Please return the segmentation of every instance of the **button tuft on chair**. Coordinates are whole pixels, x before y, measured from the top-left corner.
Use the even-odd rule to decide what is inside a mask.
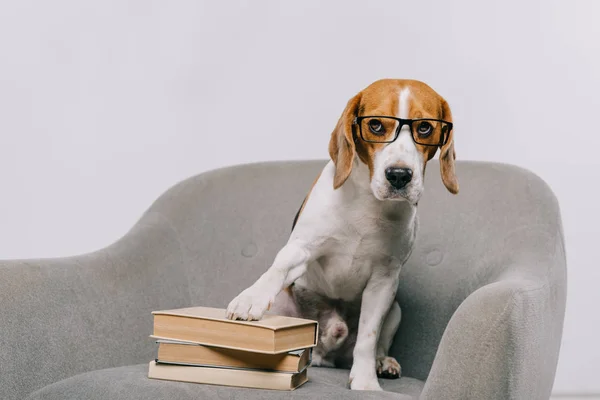
[[[437,249],[432,249],[426,256],[426,261],[429,266],[436,266],[442,262],[443,258],[443,252]]]
[[[255,243],[250,243],[249,244],[245,246],[242,250],[241,254],[245,257],[252,257],[255,255],[256,255],[258,249]]]

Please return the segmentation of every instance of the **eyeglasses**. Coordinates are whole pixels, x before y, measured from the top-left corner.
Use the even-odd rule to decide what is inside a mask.
[[[454,124],[443,120],[422,118],[423,119],[404,119],[386,116],[360,116],[353,120],[353,125],[358,125],[361,139],[366,142],[377,143],[391,143],[395,141],[399,135],[400,131],[405,124],[409,126],[415,143],[427,146],[442,146],[446,144],[450,132]]]

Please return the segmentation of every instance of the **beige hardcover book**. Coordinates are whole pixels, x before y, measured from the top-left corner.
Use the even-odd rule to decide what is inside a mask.
[[[303,384],[308,380],[307,375],[307,369],[297,374],[236,369],[226,369],[210,367],[172,365],[166,364],[159,364],[152,360],[149,365],[148,378],[155,379],[228,386],[280,390],[293,390]]]
[[[158,356],[156,362],[163,363],[230,368],[255,369],[268,370],[292,373],[297,373],[302,371],[310,362],[310,349],[304,349],[296,352],[273,354],[256,353],[238,350],[206,346],[193,343],[182,343],[159,340]]]
[[[227,319],[225,309],[205,307],[191,307],[171,310],[154,311],[154,325],[153,338],[197,343],[211,346],[270,354],[284,353],[294,350],[317,346],[318,321],[274,315],[265,315],[260,321],[235,321]]]

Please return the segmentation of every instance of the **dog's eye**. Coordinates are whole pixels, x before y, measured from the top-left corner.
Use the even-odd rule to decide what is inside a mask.
[[[422,121],[424,122],[420,122],[417,128],[417,132],[420,137],[426,137],[430,135],[432,133],[433,129],[432,125],[428,122]]]
[[[369,128],[373,133],[377,135],[381,135],[385,133],[385,128],[381,122],[382,121],[375,119],[373,119],[369,121]]]

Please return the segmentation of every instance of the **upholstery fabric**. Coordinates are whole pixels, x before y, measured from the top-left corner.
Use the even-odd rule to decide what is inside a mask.
[[[129,400],[200,400],[209,399],[248,400],[302,399],[313,400],[317,399],[350,400],[356,399],[375,400],[382,399],[417,400],[424,383],[411,377],[392,380],[380,380],[385,392],[353,392],[348,389],[348,370],[324,368],[309,368],[309,381],[294,391],[280,391],[240,388],[156,380],[147,378],[149,364],[138,365],[95,371],[78,375],[45,387],[29,396],[27,400],[63,400],[67,399],[110,400],[118,399]]]
[[[185,180],[171,188],[148,209],[131,231],[114,244],[93,253],[61,259],[0,261],[0,390],[5,400],[19,399],[50,384],[66,388],[64,379],[91,371],[105,369],[90,381],[115,373],[111,368],[146,363],[154,357],[155,345],[148,337],[152,329],[151,310],[198,305],[223,307],[269,267],[277,251],[286,243],[294,217],[310,185],[326,161],[269,162],[235,166],[207,172]],[[425,381],[422,399],[548,399],[553,383],[562,332],[566,291],[566,265],[559,206],[549,187],[533,173],[513,166],[479,162],[457,162],[456,169],[462,191],[456,196],[449,194],[440,182],[438,161],[431,161],[427,167],[426,189],[419,206],[420,225],[415,248],[403,270],[397,297],[404,315],[391,350],[403,366],[403,375]],[[141,391],[142,380],[131,384],[131,391]],[[122,375],[134,374],[136,367],[126,367]],[[316,380],[321,371],[310,374]],[[302,396],[300,388],[293,396]]]

